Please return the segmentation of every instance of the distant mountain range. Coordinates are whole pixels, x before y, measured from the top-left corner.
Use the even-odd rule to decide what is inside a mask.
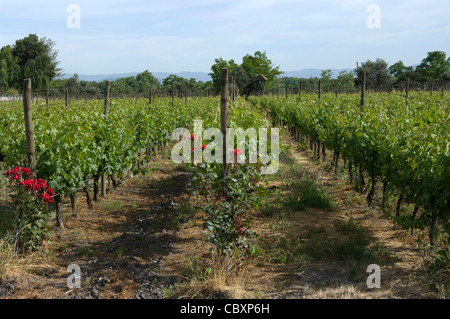
[[[309,69],[304,69],[300,71],[287,71],[282,74],[282,76],[289,77],[305,78],[316,77],[320,77],[323,70],[322,69],[318,69],[308,68]],[[332,73],[332,78],[337,78],[337,77],[341,71],[345,71],[349,72],[355,70],[350,68],[345,68],[347,69],[330,69]]]
[[[197,80],[202,82],[211,81],[211,77],[207,73],[203,72],[190,72],[186,71],[178,73],[156,72],[152,72],[150,71],[160,82],[171,74],[173,74],[188,79],[193,78]],[[130,73],[122,73],[90,75],[86,74],[78,74],[79,80],[86,81],[91,81],[100,82],[106,80],[113,81],[117,79],[126,77],[135,76],[140,72],[132,72]],[[300,71],[287,71],[282,74],[282,76],[289,77],[310,78],[308,77],[320,77],[322,69],[316,69],[311,68],[307,69],[304,69]],[[341,71],[352,71],[353,69],[348,68],[346,69],[331,69],[333,78],[337,77]],[[73,76],[72,72],[61,77],[63,78],[69,78]]]

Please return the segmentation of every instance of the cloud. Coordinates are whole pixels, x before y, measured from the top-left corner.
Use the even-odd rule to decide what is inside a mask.
[[[330,68],[336,65],[340,67],[353,66],[355,60],[376,55],[393,59],[400,57],[404,60],[414,59],[429,47],[440,46],[439,50],[450,51],[448,42],[450,7],[445,0],[411,1],[365,0],[318,0],[314,1],[294,0],[184,0],[148,1],[100,0],[94,1],[80,0],[58,1],[43,0],[38,2],[25,0],[21,2],[0,1],[0,46],[10,44],[32,32],[50,38],[56,42],[61,64],[68,72],[91,73],[105,73],[138,71],[152,68],[156,71],[178,72],[186,70],[208,72],[216,57],[239,60],[246,54],[252,54],[257,50],[266,51],[274,64],[285,70],[324,66]],[[73,3],[81,7],[81,29],[70,29],[66,27],[67,6]],[[366,22],[369,13],[365,10],[370,4],[378,4],[381,10],[381,29],[368,29]]]

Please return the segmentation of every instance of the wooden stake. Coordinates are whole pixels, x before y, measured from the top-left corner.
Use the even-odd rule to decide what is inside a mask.
[[[66,109],[68,109],[69,99],[69,87],[66,87],[65,98],[65,105]]]
[[[222,68],[221,71],[221,92],[220,90],[221,96],[221,129],[223,136],[223,157],[222,170],[224,179],[229,175],[228,168],[226,161],[226,150],[227,152],[226,143],[226,133],[229,123],[229,108],[228,106],[229,102],[228,79],[228,68]],[[227,188],[227,184],[225,181],[224,185],[225,189]]]
[[[321,99],[321,94],[322,84],[321,80],[319,80],[318,89],[318,97],[320,101]]]
[[[172,82],[172,90],[171,94],[172,100],[172,108],[174,108],[174,82]]]
[[[26,78],[23,83],[23,100],[24,114],[26,137],[27,153],[27,157],[28,167],[31,171],[35,171],[36,169],[35,145],[34,138],[34,129],[32,119],[32,111],[31,88],[31,78]]]
[[[105,98],[104,107],[105,122],[107,121],[108,109],[108,107],[110,103],[110,83],[111,82],[107,81],[106,86]],[[106,180],[106,176],[107,176],[105,172],[104,171],[101,177],[101,195],[102,197],[106,197],[106,187],[107,189]]]
[[[49,109],[49,91],[47,88],[46,93],[46,108],[48,112]]]
[[[406,95],[406,106],[408,106],[409,90],[410,80],[409,82],[409,77],[407,78],[406,89],[406,93],[405,91]]]
[[[366,72],[363,72],[363,76],[361,86],[361,92],[360,109],[360,117],[362,118],[364,114],[365,99],[366,81]]]

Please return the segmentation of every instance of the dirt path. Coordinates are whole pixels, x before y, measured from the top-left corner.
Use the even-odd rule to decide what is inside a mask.
[[[310,152],[298,149],[298,144],[284,135],[283,144],[289,146],[289,152],[296,162],[315,175],[322,186],[332,197],[338,208],[331,211],[326,211],[309,207],[302,211],[289,212],[282,218],[287,228],[278,232],[269,230],[267,226],[268,220],[259,219],[258,231],[266,246],[273,246],[277,237],[309,239],[308,230],[320,229],[323,235],[316,237],[322,239],[323,246],[331,245],[334,240],[343,236],[335,227],[337,221],[344,223],[354,220],[366,235],[369,240],[369,247],[378,247],[379,253],[357,264],[349,260],[342,261],[331,258],[284,264],[266,262],[263,266],[255,267],[250,271],[255,274],[254,290],[263,290],[261,296],[265,298],[425,298],[438,298],[437,290],[431,288],[429,281],[421,267],[422,257],[415,240],[407,231],[394,226],[391,220],[386,219],[379,207],[368,207],[365,201],[365,195],[358,194],[345,180],[343,170],[338,175],[332,172],[329,153],[326,162],[312,158]],[[367,288],[367,277],[371,274],[366,272],[366,267],[372,263],[378,263],[381,269],[381,289],[371,289]],[[324,248],[318,245],[319,250]],[[380,197],[375,200],[381,201]]]
[[[41,250],[47,264],[52,267],[36,271],[34,275],[20,276],[20,280],[13,279],[3,287],[3,298],[145,298],[164,298],[164,290],[178,279],[174,276],[161,275],[160,262],[171,254],[171,245],[179,240],[176,236],[177,226],[174,222],[176,206],[186,195],[185,187],[188,180],[185,172],[165,161],[158,165],[157,171],[145,176],[137,176],[128,180],[115,191],[100,202],[96,203],[94,210],[89,210],[81,197],[78,203],[78,218],[69,218],[65,223],[65,229],[59,233],[53,241]],[[69,275],[66,271],[68,264],[77,264],[81,269],[81,289],[69,289],[66,282]],[[68,207],[66,213],[71,214]]]
[[[78,200],[78,217],[66,219],[65,229],[33,257],[47,266],[37,267],[32,275],[17,274],[7,279],[7,283],[0,285],[0,298],[121,298],[174,298],[182,296],[201,297],[265,298],[437,298],[437,292],[430,288],[427,279],[420,270],[421,257],[413,239],[403,230],[393,227],[392,221],[386,219],[379,209],[369,208],[361,197],[320,161],[311,160],[306,151],[300,151],[292,140],[285,135],[282,143],[289,147],[290,159],[316,175],[323,188],[332,195],[339,208],[330,211],[313,208],[285,212],[281,210],[274,215],[255,214],[253,227],[258,236],[254,243],[255,255],[240,263],[238,273],[233,280],[216,280],[203,285],[201,279],[211,261],[211,247],[203,241],[203,217],[192,212],[192,201],[187,192],[188,175],[181,167],[173,165],[167,157],[152,164],[153,172],[127,179],[124,184],[96,204],[94,210],[89,210],[83,199]],[[348,260],[331,260],[325,252],[331,247],[329,243],[346,237],[336,229],[336,221],[347,222],[351,219],[358,223],[370,240],[370,245],[378,248],[377,260],[381,269],[381,289],[368,289],[366,283],[366,264],[355,264]],[[65,271],[70,263],[81,267],[81,289],[68,289],[66,282],[69,274]],[[323,253],[324,258],[301,259],[295,250],[305,244],[317,244],[308,254]],[[282,200],[290,189],[279,180],[268,183],[272,194],[280,189]],[[279,261],[287,256],[293,260]]]

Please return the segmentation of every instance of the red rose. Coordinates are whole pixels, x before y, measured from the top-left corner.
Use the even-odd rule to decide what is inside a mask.
[[[234,152],[236,155],[241,155],[242,154],[242,150],[240,149],[235,149]]]
[[[52,204],[53,204],[53,198],[49,195],[47,193],[43,193],[39,195],[40,198],[44,200],[44,202],[46,202]]]

